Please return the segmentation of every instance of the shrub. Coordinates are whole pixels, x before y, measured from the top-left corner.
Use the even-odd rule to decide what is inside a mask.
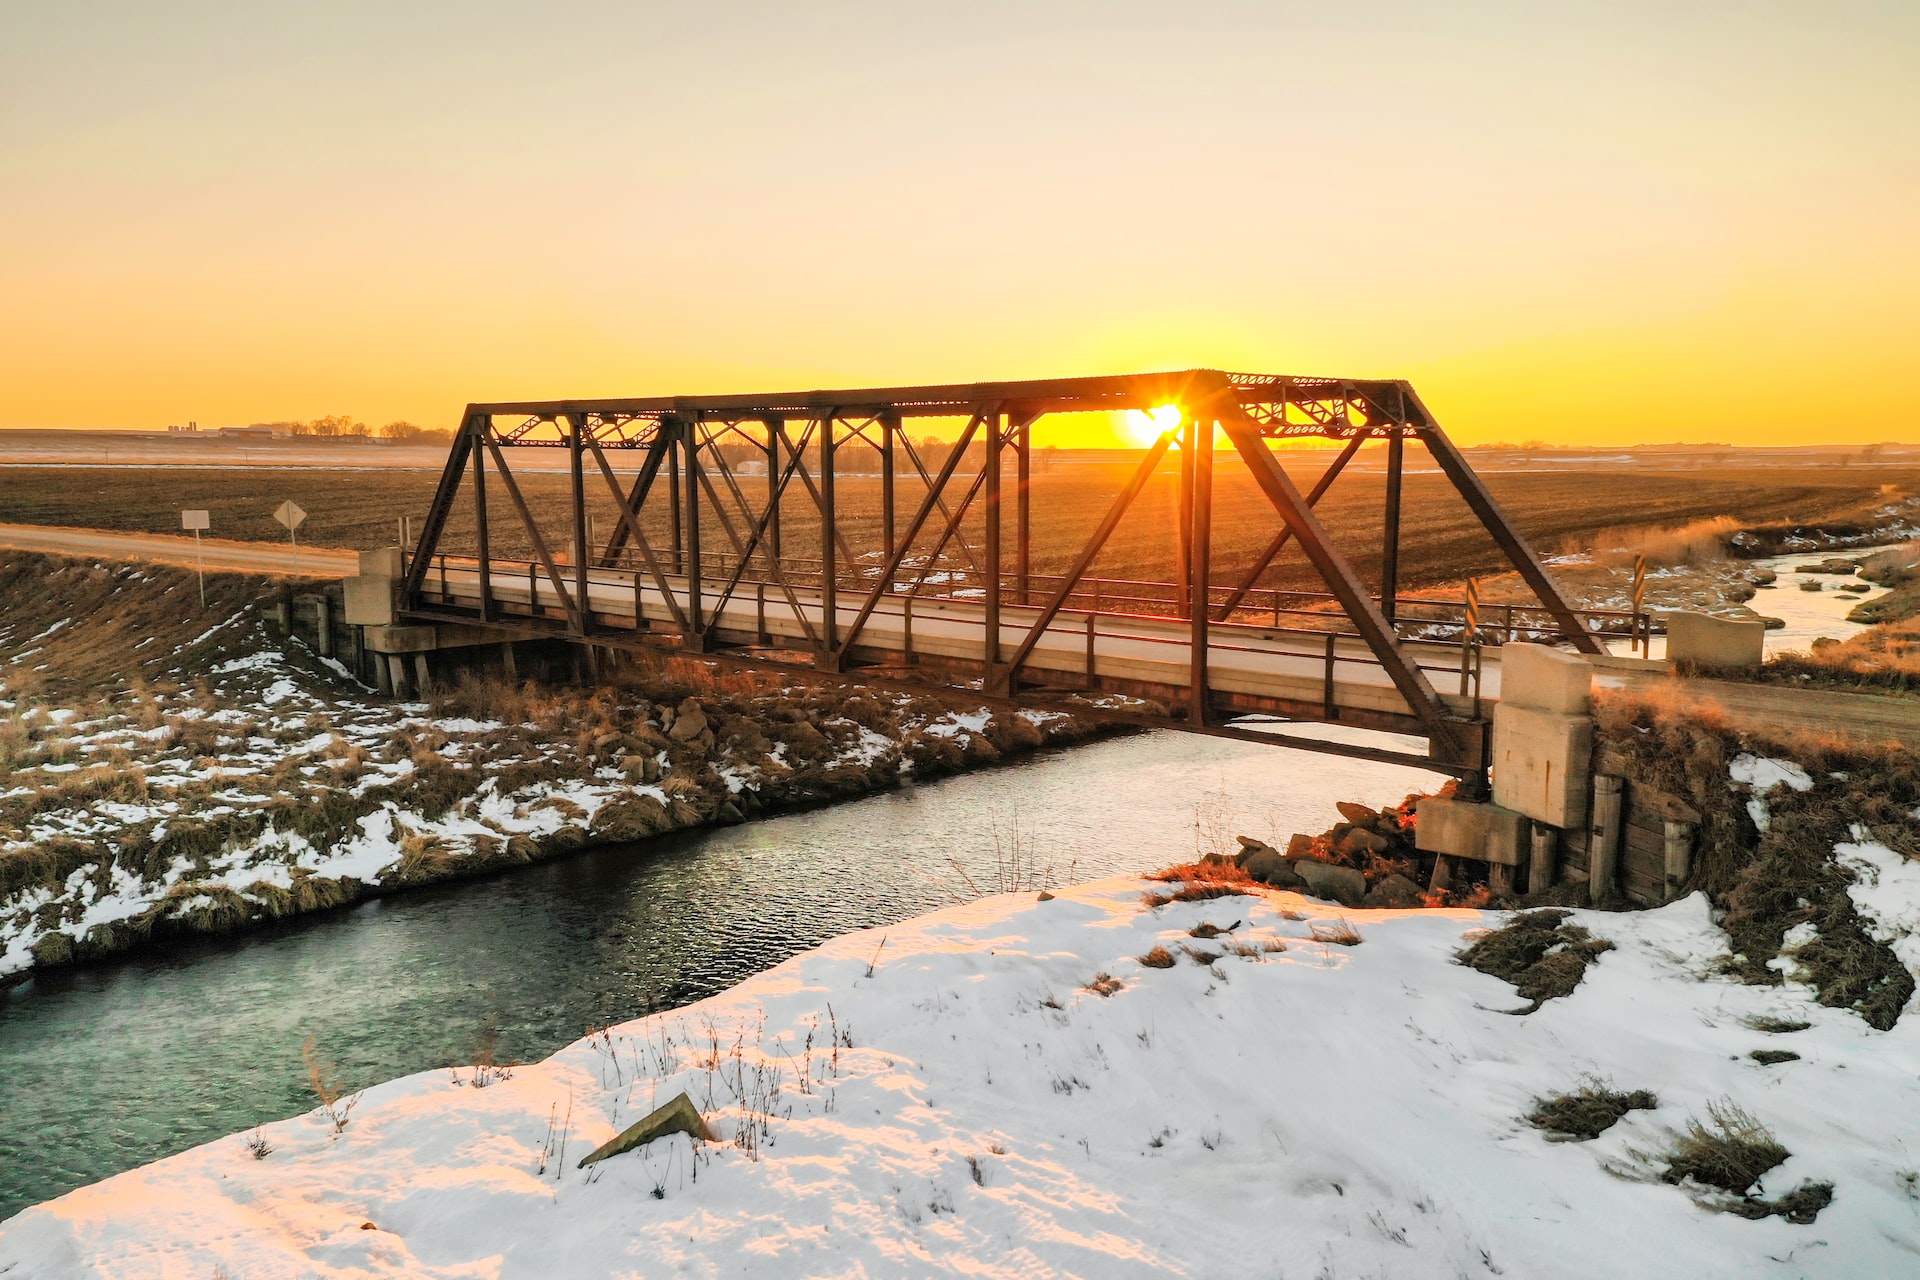
[[[1123,983],[1103,971],[1094,976],[1088,983],[1084,984],[1083,989],[1102,997],[1109,997],[1122,989]]]

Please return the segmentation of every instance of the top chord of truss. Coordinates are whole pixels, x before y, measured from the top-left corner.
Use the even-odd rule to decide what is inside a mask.
[[[661,421],[750,422],[777,419],[890,419],[961,416],[994,411],[1029,420],[1044,414],[1154,409],[1183,403],[1191,387],[1224,376],[1246,413],[1268,437],[1317,436],[1339,439],[1388,427],[1424,432],[1436,425],[1407,382],[1399,380],[1351,379],[1188,370],[1173,372],[1040,380],[829,390],[757,394],[498,402],[470,405],[468,414],[525,417],[525,424],[505,434],[507,444],[561,447],[566,438],[537,431],[538,426],[565,418],[581,418],[608,445],[643,442],[647,428]]]

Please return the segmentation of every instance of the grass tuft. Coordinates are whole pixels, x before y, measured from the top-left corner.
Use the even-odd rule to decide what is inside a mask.
[[[1356,928],[1342,917],[1332,922],[1316,923],[1310,926],[1309,934],[1311,939],[1320,943],[1350,947],[1358,945],[1363,941],[1363,937]]]
[[[1173,955],[1163,946],[1156,945],[1151,950],[1137,958],[1139,963],[1145,967],[1159,969],[1169,969],[1174,967],[1175,961]]]
[[[1479,971],[1512,983],[1520,996],[1531,1003],[1524,1013],[1535,1012],[1546,1000],[1566,996],[1578,987],[1587,966],[1613,946],[1609,941],[1593,938],[1584,927],[1568,923],[1570,912],[1553,908],[1518,913],[1506,926],[1481,935],[1457,956],[1460,962]]]
[[[1602,1134],[1631,1110],[1654,1110],[1659,1104],[1655,1094],[1646,1090],[1626,1092],[1616,1091],[1599,1081],[1588,1081],[1575,1091],[1547,1098],[1536,1099],[1526,1119],[1534,1126],[1566,1140],[1589,1140]]]
[[[1756,1118],[1728,1099],[1708,1105],[1708,1121],[1690,1120],[1687,1132],[1679,1137],[1667,1157],[1667,1170],[1661,1175],[1664,1181],[1676,1184],[1687,1181],[1743,1197],[1763,1175],[1786,1160],[1790,1154]]]

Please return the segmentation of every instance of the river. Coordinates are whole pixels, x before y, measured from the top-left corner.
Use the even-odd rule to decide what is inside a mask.
[[[479,881],[414,892],[171,951],[40,976],[0,996],[0,1217],[128,1168],[311,1106],[300,1049],[308,1036],[354,1086],[470,1060],[486,1019],[497,1018],[503,1060],[537,1060],[598,1025],[701,999],[840,933],[888,924],[970,896],[965,881],[988,890],[1014,837],[1059,883],[1147,869],[1193,856],[1197,839],[1246,834],[1280,842],[1294,830],[1318,832],[1337,820],[1336,799],[1385,804],[1443,781],[1427,772],[1162,730],[1087,745],[839,805],[634,845],[605,847]],[[1418,744],[1375,734],[1367,740],[1408,748]]]

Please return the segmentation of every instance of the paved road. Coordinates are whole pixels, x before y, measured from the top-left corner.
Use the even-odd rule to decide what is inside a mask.
[[[310,577],[338,578],[358,573],[358,552],[333,548],[297,547],[204,538],[197,551],[192,536],[107,532],[89,529],[0,523],[0,548],[67,555],[194,566],[198,560],[206,569]]]

